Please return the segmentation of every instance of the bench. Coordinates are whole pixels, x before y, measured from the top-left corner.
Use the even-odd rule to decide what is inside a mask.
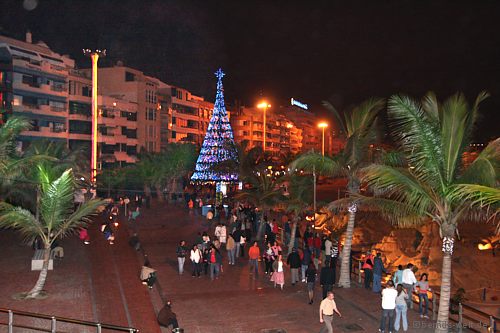
[[[31,269],[32,271],[37,270],[42,270],[43,264],[44,249],[37,249],[34,254],[31,263]],[[51,250],[50,255],[48,269],[53,271],[53,266],[54,252],[52,251]]]

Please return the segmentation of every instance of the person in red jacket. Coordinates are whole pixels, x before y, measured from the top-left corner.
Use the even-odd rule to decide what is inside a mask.
[[[314,264],[317,271],[318,269],[320,256],[321,254],[321,242],[322,244],[321,238],[320,238],[318,233],[315,233],[315,235],[313,239],[313,244],[311,249],[313,250],[314,258]]]
[[[248,253],[249,257],[250,274],[253,272],[251,271],[255,272],[255,275],[258,275],[258,261],[260,254],[260,249],[259,249],[257,241],[254,241],[252,248],[251,246]]]
[[[366,289],[370,289],[370,284],[372,281],[373,273],[374,257],[371,252],[372,251],[367,251],[366,255],[365,255],[363,263],[362,268],[364,271],[365,276],[364,281],[364,286]]]

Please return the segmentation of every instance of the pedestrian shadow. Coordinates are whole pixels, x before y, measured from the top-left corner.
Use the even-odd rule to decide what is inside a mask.
[[[170,268],[177,269],[178,267],[178,262],[175,258],[174,260],[170,258],[166,258],[165,261],[165,262]]]

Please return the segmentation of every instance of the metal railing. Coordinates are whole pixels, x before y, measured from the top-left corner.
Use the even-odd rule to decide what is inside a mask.
[[[41,314],[15,310],[0,308],[0,313],[4,313],[8,314],[8,323],[0,322],[0,325],[4,325],[8,327],[8,333],[13,333],[15,328],[19,328],[28,329],[41,332],[61,333],[64,332],[57,329],[58,323],[63,323],[73,325],[90,327],[94,327],[96,333],[101,333],[103,329],[116,332],[121,332],[138,333],[140,329],[109,324],[98,323],[62,317]],[[50,329],[37,327],[27,326],[27,324],[18,324],[14,323],[15,315],[17,316],[40,319],[44,319],[50,322]],[[74,330],[70,331],[74,333]]]
[[[500,318],[484,312],[472,306],[458,302],[458,313],[454,314],[450,313],[449,319],[455,323],[458,332],[461,333],[463,329],[467,329],[471,331],[481,333],[485,332],[489,333],[493,333],[497,332],[496,328],[497,322],[500,322]],[[357,276],[357,281],[360,285],[364,276],[362,266],[363,261],[357,258],[353,258],[353,263],[357,261],[358,265],[353,264],[351,275]],[[432,320],[436,320],[438,309],[438,298],[441,294],[437,291],[432,291],[432,298],[430,304],[430,309],[432,312]],[[413,309],[413,305],[419,303],[418,293],[414,292],[412,296],[412,301],[410,304],[410,309]],[[463,313],[465,309],[467,312]]]

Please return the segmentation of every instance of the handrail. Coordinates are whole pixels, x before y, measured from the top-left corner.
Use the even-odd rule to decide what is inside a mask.
[[[53,323],[58,321],[60,322],[79,325],[95,327],[97,328],[97,332],[101,332],[101,329],[108,329],[116,331],[134,333],[139,333],[139,329],[134,328],[130,327],[121,326],[110,324],[106,324],[87,321],[69,318],[35,313],[25,311],[17,310],[13,310],[4,308],[0,308],[0,313],[5,313],[9,314],[9,326],[13,326],[13,314],[17,315],[36,318],[43,319],[51,320]],[[55,329],[53,329],[48,332],[55,332]],[[42,328],[37,330],[43,330]]]

